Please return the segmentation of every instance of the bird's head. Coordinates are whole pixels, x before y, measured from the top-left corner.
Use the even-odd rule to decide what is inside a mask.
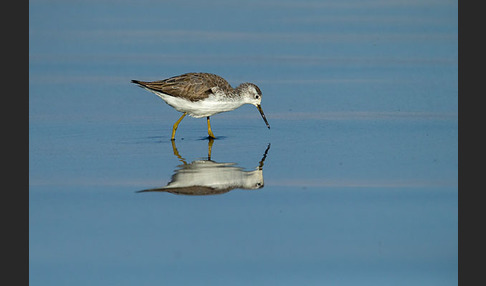
[[[270,129],[270,126],[265,116],[261,107],[262,93],[259,87],[256,85],[252,83],[241,83],[236,89],[236,90],[240,96],[244,98],[246,103],[256,106],[260,113],[268,128]]]

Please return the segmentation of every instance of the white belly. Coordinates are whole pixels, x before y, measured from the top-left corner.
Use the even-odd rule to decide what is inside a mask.
[[[245,104],[244,102],[229,99],[225,97],[214,95],[210,95],[207,99],[195,102],[172,96],[163,93],[157,92],[155,93],[164,100],[167,104],[171,106],[175,109],[181,112],[186,112],[191,116],[197,118],[211,116],[216,114],[233,110]]]

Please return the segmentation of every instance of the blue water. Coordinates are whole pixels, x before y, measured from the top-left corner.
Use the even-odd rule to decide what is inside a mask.
[[[29,279],[31,285],[457,285],[458,271],[458,150],[458,46],[457,1],[169,1],[38,1],[29,2]],[[250,105],[211,117],[212,130],[218,139],[207,141],[206,120],[187,117],[180,123],[173,146],[170,140],[172,125],[181,115],[154,95],[130,83],[130,79],[157,80],[188,72],[202,71],[223,75],[234,87],[242,82],[255,82],[263,92],[262,107],[272,128],[268,130],[257,110]],[[144,189],[164,188],[184,166],[202,161],[235,168],[238,174],[262,171],[264,186],[253,190],[236,187],[219,194],[198,196],[160,192],[136,193]]]

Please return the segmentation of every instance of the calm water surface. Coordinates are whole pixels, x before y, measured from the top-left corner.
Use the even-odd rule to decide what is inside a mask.
[[[458,233],[457,204],[458,182],[457,65],[457,1],[185,1],[68,1],[38,1],[29,2],[29,88],[30,181],[29,276],[31,285],[457,285]],[[174,143],[170,141],[172,125],[181,115],[155,96],[130,83],[131,79],[156,80],[191,71],[213,72],[226,78],[234,87],[242,82],[255,82],[263,91],[262,107],[272,128],[268,130],[255,107],[249,105],[211,118],[215,141],[207,140],[206,120],[186,117],[179,126]],[[177,190],[165,188],[178,184]]]

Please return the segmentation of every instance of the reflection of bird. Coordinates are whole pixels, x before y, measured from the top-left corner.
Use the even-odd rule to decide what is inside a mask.
[[[175,194],[190,195],[212,195],[225,193],[237,188],[250,190],[262,188],[264,184],[262,169],[263,169],[263,164],[271,144],[268,145],[263,156],[257,168],[252,171],[244,171],[243,168],[236,166],[236,163],[219,163],[211,160],[210,156],[213,140],[209,140],[208,160],[197,160],[188,164],[179,154],[173,142],[173,152],[184,164],[179,165],[170,181],[165,187],[143,190],[138,192],[167,192]]]
[[[196,118],[207,117],[208,131],[209,138],[215,138],[210,125],[210,116],[223,112],[231,111],[245,104],[251,104],[257,107],[268,128],[270,128],[265,116],[261,107],[261,100],[262,94],[260,89],[255,84],[249,83],[243,83],[234,89],[227,81],[218,75],[206,73],[187,73],[181,75],[158,81],[148,82],[132,80],[132,82],[154,93],[163,99],[170,106],[183,113],[173,126],[171,139],[174,140],[176,131],[181,120],[188,114]]]

